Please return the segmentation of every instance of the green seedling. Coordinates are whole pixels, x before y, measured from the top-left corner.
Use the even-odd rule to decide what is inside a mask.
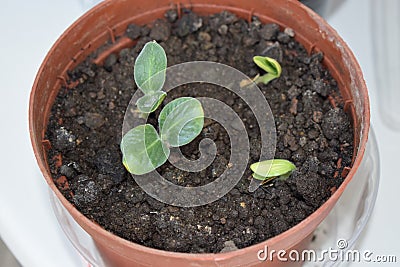
[[[165,81],[167,62],[167,58],[164,49],[159,44],[153,41],[145,44],[145,45],[135,61],[134,70],[134,80],[140,90],[145,94],[143,97],[139,98],[136,104],[139,110],[144,113],[150,113],[156,110],[165,98],[166,94],[165,92],[161,91]]]
[[[280,159],[273,159],[271,160],[267,160],[255,163],[250,166],[250,169],[254,172],[252,176],[255,179],[262,181],[266,183],[274,179],[278,178],[285,181],[296,168],[294,164],[288,160]]]
[[[148,124],[137,126],[126,133],[122,139],[121,144],[121,149],[123,156],[123,164],[130,173],[140,175],[150,172],[166,162],[170,153],[170,147],[178,147],[189,143],[199,135],[203,127],[204,121],[204,112],[201,103],[197,99],[189,97],[181,97],[167,104],[162,110],[158,118],[159,128],[159,134],[152,125]]]
[[[267,84],[271,81],[279,77],[280,77],[282,70],[280,64],[274,59],[269,57],[259,56],[254,56],[253,59],[256,65],[263,69],[263,70],[267,72],[266,74],[254,78],[254,82]]]
[[[122,138],[120,147],[123,155],[123,164],[130,173],[137,175],[142,175],[152,171],[166,162],[169,156],[171,147],[177,147],[188,144],[200,134],[204,124],[204,112],[200,101],[191,97],[182,97],[172,101],[166,105],[161,111],[158,118],[159,132],[150,124],[140,125],[128,131]],[[165,80],[165,74],[160,76],[160,79],[152,80],[153,74],[166,70],[161,69],[166,66],[166,61],[158,61],[159,57],[165,54],[164,49],[153,41],[146,44],[135,63],[135,79],[138,87],[146,94],[135,103],[142,110],[154,111],[160,105],[166,94],[160,91]],[[137,71],[136,66],[140,66]],[[149,63],[153,62],[156,66]]]

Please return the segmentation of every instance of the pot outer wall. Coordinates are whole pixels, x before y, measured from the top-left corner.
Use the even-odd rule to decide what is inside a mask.
[[[178,3],[165,0],[149,0],[145,1],[131,0],[107,0],[90,10],[65,31],[50,50],[39,70],[31,92],[29,112],[29,126],[32,144],[38,164],[48,184],[68,211],[84,230],[90,234],[108,266],[226,266],[265,266],[266,262],[260,262],[257,258],[257,252],[267,246],[269,250],[305,249],[309,243],[313,232],[321,221],[327,216],[354,175],[362,160],[368,136],[370,115],[367,89],[359,65],[349,48],[333,29],[321,18],[312,11],[295,0],[254,0],[250,1],[236,0],[185,0]],[[245,18],[256,15],[264,22],[274,22],[283,27],[291,27],[296,33],[295,37],[310,52],[322,51],[325,55],[324,63],[338,83],[342,95],[345,102],[345,111],[351,114],[355,135],[353,166],[343,183],[331,197],[316,211],[300,223],[283,233],[253,246],[231,252],[219,254],[191,254],[170,252],[149,248],[130,242],[108,232],[81,214],[72,204],[67,201],[54,184],[47,162],[46,149],[49,144],[44,138],[51,107],[60,88],[68,80],[67,71],[72,69],[90,54],[107,41],[123,34],[129,23],[147,24],[162,16],[166,10],[177,6],[190,8],[195,12],[206,15],[227,10]],[[99,56],[96,63],[100,63],[109,54],[132,44],[128,39],[122,38],[108,51]],[[300,266],[301,262],[283,262],[273,259],[267,266]]]

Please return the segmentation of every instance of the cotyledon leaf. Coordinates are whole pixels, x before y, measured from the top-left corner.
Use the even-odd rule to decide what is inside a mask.
[[[276,78],[280,76],[282,71],[280,64],[274,59],[269,57],[261,56],[255,56],[254,55],[253,60],[257,66],[258,66],[267,72],[275,76]]]
[[[123,164],[130,173],[140,175],[150,172],[163,164],[167,161],[170,152],[168,147],[162,142],[158,134],[152,125],[148,124],[140,125],[127,132],[123,137],[121,143],[121,149],[123,156]]]
[[[204,125],[204,112],[201,103],[197,99],[190,97],[181,97],[170,102],[164,107],[159,116],[159,126],[161,139],[173,147],[178,147],[189,143],[199,135]]]
[[[270,160],[267,160],[255,163],[250,166],[250,169],[257,175],[255,176],[253,175],[254,178],[260,180],[265,180],[266,178],[273,177],[281,176],[287,174],[291,172],[296,168],[294,164],[287,160],[281,159],[274,159]]]
[[[137,85],[145,94],[149,94],[153,92],[161,91],[165,81],[167,62],[167,58],[164,49],[157,43],[154,41],[146,43],[144,47],[138,56],[135,61],[134,70],[134,79]]]

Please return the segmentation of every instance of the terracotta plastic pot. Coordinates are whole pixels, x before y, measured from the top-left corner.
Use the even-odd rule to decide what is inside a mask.
[[[122,0],[118,1],[105,1],[88,12],[72,25],[55,43],[42,64],[32,88],[29,111],[29,126],[32,144],[39,166],[48,184],[74,219],[90,234],[108,265],[122,267],[131,266],[244,266],[265,265],[265,262],[260,262],[257,257],[257,252],[267,246],[271,250],[288,250],[295,248],[300,250],[306,248],[312,234],[318,225],[328,214],[357,170],[363,157],[369,130],[369,106],[367,89],[359,65],[349,48],[333,29],[315,13],[294,0],[182,0],[178,5],[187,7],[200,14],[208,14],[228,10],[242,17],[249,18],[254,14],[264,22],[274,22],[283,27],[291,27],[296,33],[295,38],[306,47],[308,51],[321,51],[325,54],[324,63],[336,80],[345,101],[345,110],[350,113],[353,121],[355,146],[352,169],[345,170],[346,179],[333,195],[316,211],[300,223],[285,232],[266,241],[243,249],[221,254],[192,254],[168,252],[149,248],[130,242],[108,232],[81,214],[72,204],[67,201],[54,184],[46,159],[46,149],[49,144],[44,137],[52,104],[61,86],[67,82],[67,70],[71,70],[88,55],[109,40],[115,41],[115,36],[121,36],[129,23],[143,24],[148,23],[163,15],[165,11],[171,8],[171,2],[167,0]],[[131,43],[123,38],[116,42],[112,49],[117,50]],[[267,266],[291,265],[286,262],[280,262],[276,259]],[[294,261],[293,266],[302,264]],[[96,60],[101,63],[102,58]]]

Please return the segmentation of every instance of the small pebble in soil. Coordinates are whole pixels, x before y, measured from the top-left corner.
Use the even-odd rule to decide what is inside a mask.
[[[118,184],[125,180],[125,175],[126,171],[125,168],[120,163],[120,159],[113,156],[120,151],[114,148],[113,150],[105,148],[98,150],[96,157],[93,158],[94,163],[99,173],[110,175],[113,179],[114,183]]]
[[[190,34],[195,32],[202,26],[203,22],[202,23],[202,18],[197,15],[193,13],[189,13],[182,16],[177,22],[177,35],[180,37],[184,37]]]
[[[157,41],[166,41],[170,35],[170,27],[168,23],[166,23],[166,21],[162,19],[157,19],[154,23],[149,35],[150,38]]]
[[[270,57],[277,60],[279,62],[281,62],[282,61],[283,53],[279,43],[275,42],[275,43],[266,46],[265,44],[261,43],[256,47],[256,53],[257,55]]]
[[[288,35],[290,37],[294,37],[295,35],[295,33],[293,29],[291,28],[285,28],[284,31],[284,33]]]
[[[321,126],[324,133],[327,138],[330,139],[338,138],[349,126],[349,123],[346,115],[343,110],[338,108],[334,108],[334,109],[329,110],[323,117]]]
[[[74,134],[73,134],[69,131],[63,127],[59,127],[61,128],[55,130],[56,138],[54,145],[54,146],[57,150],[72,149],[75,147],[75,142],[76,138]]]
[[[140,37],[141,33],[141,27],[135,24],[129,24],[126,30],[126,36],[133,40],[134,40]]]
[[[319,123],[321,122],[323,114],[321,111],[313,111],[313,116],[312,118],[314,122]]]
[[[296,171],[294,171],[290,180],[288,180],[289,184],[295,185],[297,191],[303,198],[306,204],[316,207],[322,204],[326,198],[330,193],[326,180],[320,179],[318,174],[312,171],[307,172],[305,176]],[[321,188],[326,188],[322,191]]]
[[[228,31],[228,26],[224,24],[222,25],[218,28],[218,33],[222,35],[226,35]]]
[[[288,42],[291,40],[290,36],[286,33],[284,32],[280,32],[278,35],[277,40],[278,38],[278,41],[284,44],[290,43]]]
[[[320,166],[320,162],[317,157],[310,157],[306,159],[306,160],[302,166],[303,170],[307,171],[305,172],[311,171],[318,172],[319,166]]]
[[[291,86],[287,93],[288,93],[289,100],[290,99],[292,99],[298,96],[298,94],[299,96],[301,92],[296,86],[292,85],[294,86]]]
[[[106,59],[104,63],[104,67],[107,71],[111,72],[112,71],[112,67],[117,61],[117,56],[113,53],[109,55]]]
[[[318,93],[324,97],[326,97],[328,94],[328,88],[323,81],[324,80],[318,79],[313,81],[312,82],[312,90]]]
[[[86,126],[92,129],[96,129],[102,126],[105,122],[105,121],[104,117],[100,114],[99,113],[87,112],[84,117],[84,122]]]
[[[263,25],[260,31],[260,36],[265,40],[269,40],[267,41],[274,40],[276,38],[279,32],[279,26],[276,24],[267,24]]]
[[[148,36],[151,30],[147,25],[146,25],[142,27],[141,30],[141,36],[144,37]]]
[[[113,180],[110,176],[102,174],[99,174],[97,177],[96,181],[99,185],[100,189],[105,193],[107,194],[115,184]]]
[[[300,137],[299,141],[299,145],[302,147],[304,147],[305,146],[307,142],[307,138],[305,136],[301,136],[303,137]]]
[[[234,241],[230,240],[224,242],[224,246],[222,250],[219,252],[223,253],[237,250],[238,249],[235,244]]]
[[[76,173],[73,167],[71,166],[66,165],[62,165],[60,168],[60,173],[61,175],[65,175],[68,178],[72,178],[76,176]]]
[[[88,176],[84,175],[80,175],[74,179],[77,179],[77,185],[75,189],[74,187],[74,195],[73,199],[75,204],[78,206],[84,205],[96,200],[99,193],[98,190],[99,190],[96,183],[89,178]]]
[[[172,10],[168,10],[164,15],[164,16],[168,21],[168,22],[172,23],[176,21],[178,17],[178,13],[176,9],[170,9]]]

